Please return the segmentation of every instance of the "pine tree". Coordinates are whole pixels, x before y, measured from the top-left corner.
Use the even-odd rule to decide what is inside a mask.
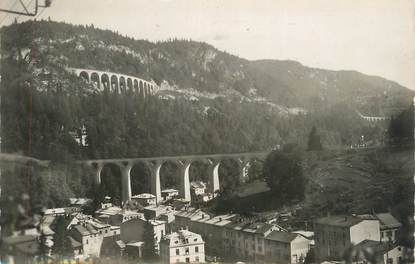
[[[155,261],[156,259],[156,244],[154,230],[152,225],[148,219],[147,218],[145,225],[143,237],[144,241],[143,254],[143,259],[146,261]]]
[[[63,257],[70,257],[73,253],[70,239],[69,238],[69,233],[67,229],[67,225],[68,225],[70,219],[68,217],[64,216],[61,216],[57,217],[56,222],[54,229],[53,242],[52,253],[60,259]]]

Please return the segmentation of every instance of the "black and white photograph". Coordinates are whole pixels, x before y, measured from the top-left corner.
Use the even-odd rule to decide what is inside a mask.
[[[0,0],[0,264],[149,264],[192,263],[239,264],[414,264],[414,198],[415,12],[415,2],[411,0]]]

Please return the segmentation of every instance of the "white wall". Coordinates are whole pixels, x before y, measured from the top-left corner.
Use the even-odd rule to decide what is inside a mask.
[[[361,242],[361,241],[368,240],[380,241],[380,230],[379,221],[377,220],[364,220],[359,223],[355,225],[350,228],[350,242],[354,244],[357,244]]]

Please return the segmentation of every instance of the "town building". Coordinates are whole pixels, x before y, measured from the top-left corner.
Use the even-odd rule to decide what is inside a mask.
[[[265,262],[282,263],[301,263],[304,261],[309,249],[310,240],[299,234],[282,231],[275,230],[265,237]]]
[[[95,212],[95,217],[99,220],[105,223],[112,225],[119,226],[124,222],[133,219],[140,218],[144,218],[144,214],[139,212],[125,209],[115,206],[111,206],[109,207],[101,208]]]
[[[200,235],[186,230],[180,230],[164,236],[160,243],[160,255],[161,263],[169,264],[170,263],[194,263],[198,262],[203,263],[205,262],[205,252],[204,247],[205,243]]]
[[[193,181],[190,183],[191,191],[195,196],[201,195],[204,195],[207,187],[205,183],[201,181]]]
[[[398,235],[399,230],[402,225],[396,218],[389,213],[379,213],[374,215],[379,221],[380,225],[380,229],[381,241],[386,242],[392,242],[392,243],[396,242]]]
[[[175,222],[175,211],[171,206],[161,205],[151,205],[144,208],[144,215],[145,219],[147,219],[160,220],[165,222],[165,228],[166,233],[170,233],[174,230]]]
[[[126,244],[133,242],[144,242],[144,233],[146,228],[148,228],[149,223],[154,234],[154,238],[156,243],[156,251],[158,251],[158,244],[163,236],[166,234],[165,225],[165,221],[155,220],[148,220],[137,218],[138,219],[133,219],[126,221],[121,224],[121,240]]]
[[[69,198],[70,202],[70,206],[73,207],[83,207],[87,205],[92,202],[92,200],[87,198]]]
[[[142,205],[142,206],[155,205],[156,203],[156,198],[153,194],[147,193],[140,193],[142,194],[135,195],[131,197],[131,201],[135,202]]]
[[[314,233],[315,232],[311,231],[298,230],[296,231],[291,232],[294,233],[302,235],[302,236],[310,241],[310,248],[314,248],[315,244],[314,237]]]
[[[82,211],[81,210],[79,207],[66,207],[64,208],[55,208],[47,209],[44,211],[44,215],[61,216],[74,215]]]
[[[103,248],[104,242],[106,240],[111,240],[116,241],[120,239],[120,226],[113,226],[102,222],[88,215],[78,214],[71,221],[68,226],[68,228],[70,235],[75,241],[79,242],[82,246],[81,254],[85,257],[99,257]],[[108,251],[105,248],[104,251]]]
[[[166,190],[162,190],[161,193],[162,198],[164,201],[169,200],[170,200],[177,197],[179,195],[179,191],[175,189],[164,189]]]
[[[385,264],[398,264],[405,263],[403,254],[405,250],[402,246],[398,246],[391,244],[377,241],[369,240],[365,240],[354,246],[354,252],[356,252],[356,256],[354,256],[354,263],[365,263],[372,262],[373,260],[377,261],[374,263]]]
[[[218,256],[230,260],[264,262],[274,262],[283,258],[292,261],[299,261],[304,258],[309,249],[309,240],[298,234],[293,234],[289,233],[278,225],[265,223],[254,218],[250,219],[244,218],[236,214],[231,214],[214,216],[197,209],[187,208],[189,209],[182,210],[176,214],[176,227],[187,227],[191,231],[200,234],[206,243],[206,253],[210,256]],[[284,233],[278,237],[276,231]],[[284,240],[278,241],[281,236]]]
[[[338,215],[334,216],[330,216],[318,219],[314,222],[315,250],[316,257],[319,261],[328,260],[341,260],[345,251],[354,245],[356,245],[365,240],[369,240],[380,241],[380,228],[379,221],[373,217],[369,218],[364,218],[355,216],[343,215]]]
[[[381,241],[384,242],[388,242],[392,243],[396,242],[399,230],[402,225],[391,213],[379,213],[375,214],[367,214],[359,215],[357,216],[363,219],[375,219],[379,220]]]

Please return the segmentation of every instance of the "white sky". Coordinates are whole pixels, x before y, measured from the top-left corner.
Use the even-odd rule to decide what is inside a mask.
[[[356,70],[367,74],[380,76],[396,81],[409,88],[415,89],[415,7],[414,0],[53,0],[52,6],[44,11],[40,17],[45,19],[50,16],[52,20],[63,21],[78,24],[93,24],[98,28],[111,29],[138,39],[163,40],[176,37],[204,41],[220,49],[247,59],[288,59],[298,61],[307,66],[338,70]],[[16,16],[0,13],[0,20],[5,24],[11,23]],[[11,7],[16,0],[1,0],[0,8]],[[18,22],[27,19],[20,15]],[[33,0],[22,0],[27,3],[31,1],[33,6]],[[20,9],[19,4],[15,4],[15,9]]]

